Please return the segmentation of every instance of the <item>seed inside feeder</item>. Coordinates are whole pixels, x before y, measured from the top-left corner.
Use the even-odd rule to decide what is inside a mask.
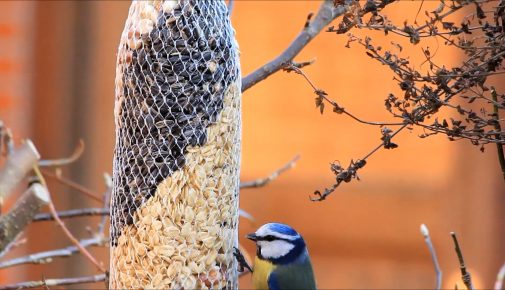
[[[227,259],[237,242],[239,165],[240,149],[240,85],[237,49],[224,3],[220,1],[136,1],[132,4],[119,49],[116,83],[116,102],[115,111],[117,139],[114,164],[114,186],[111,210],[111,288],[236,288],[234,259]]]

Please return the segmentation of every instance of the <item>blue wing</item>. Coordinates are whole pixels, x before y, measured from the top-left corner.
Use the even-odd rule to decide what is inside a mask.
[[[270,273],[270,274],[267,281],[268,283],[269,290],[281,290],[280,286],[279,285],[279,280],[276,273],[275,274],[275,270]]]
[[[306,263],[283,266],[278,267],[269,274],[267,281],[269,289],[270,290],[301,289],[305,290],[316,289],[316,287],[312,268],[308,260]]]

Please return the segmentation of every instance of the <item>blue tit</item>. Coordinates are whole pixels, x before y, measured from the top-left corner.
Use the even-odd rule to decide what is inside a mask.
[[[312,266],[306,245],[301,235],[288,225],[277,223],[269,223],[262,226],[254,233],[247,235],[248,239],[255,241],[257,249],[252,277],[254,287],[257,289],[279,290],[284,289],[316,289],[316,285]]]

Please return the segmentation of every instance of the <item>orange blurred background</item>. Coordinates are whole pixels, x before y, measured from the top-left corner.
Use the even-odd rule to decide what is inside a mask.
[[[295,167],[264,188],[242,190],[240,207],[255,216],[255,223],[242,219],[240,231],[241,240],[250,253],[254,253],[253,244],[241,237],[266,222],[278,221],[290,224],[303,234],[309,247],[320,288],[434,288],[435,276],[429,253],[419,232],[419,224],[427,223],[444,273],[444,288],[453,288],[458,279],[459,264],[448,232],[456,230],[476,288],[491,288],[500,265],[505,261],[505,211],[505,187],[501,176],[494,146],[487,146],[484,154],[466,142],[450,142],[442,136],[419,139],[420,129],[402,133],[395,139],[400,148],[376,152],[359,174],[362,180],[343,185],[324,202],[310,202],[309,197],[313,191],[332,185],[333,177],[328,164],[336,159],[347,165],[350,160],[362,157],[380,143],[380,128],[360,124],[328,110],[323,116],[315,107],[312,89],[297,74],[280,72],[243,93],[242,181],[266,176],[298,154],[302,157]],[[111,172],[114,141],[114,122],[113,117],[115,56],[129,5],[129,1],[77,1],[47,2],[1,1],[0,7],[0,119],[14,131],[16,141],[31,137],[44,159],[70,155],[81,137],[87,148],[82,158],[64,170],[65,176],[98,192],[104,191],[103,172]],[[316,63],[304,69],[316,84],[347,110],[369,121],[392,121],[383,104],[387,94],[399,91],[388,68],[369,58],[358,45],[345,49],[347,36],[323,32],[297,57],[297,61],[316,59]],[[248,1],[238,0],[235,5],[232,17],[241,51],[242,74],[246,75],[278,55],[295,37],[302,28],[308,13],[317,11],[320,1]],[[92,265],[80,256],[57,260],[48,266],[40,265],[23,266],[0,271],[1,284],[23,281],[89,275],[95,273]],[[444,47],[442,42],[425,40],[415,47],[395,35],[384,38],[383,34],[352,30],[358,35],[372,35],[376,43],[390,47],[393,40],[405,48],[401,55],[409,56],[414,66],[426,72],[428,68],[422,61],[421,46],[437,49],[436,59],[448,65],[459,63],[461,55]],[[53,222],[31,225],[25,236],[29,242],[16,248],[3,259],[70,245]],[[100,205],[59,184],[51,183],[50,188],[58,210]],[[383,11],[400,24],[407,19],[412,23],[419,8],[420,1],[400,1]],[[66,222],[78,237],[89,237],[87,226],[98,224],[98,218],[84,218]],[[100,259],[108,263],[107,249],[93,249]],[[433,10],[438,3],[426,0],[422,10]],[[249,276],[241,278],[242,288],[251,287]],[[503,77],[497,81],[505,89]],[[97,283],[88,287],[104,287]]]

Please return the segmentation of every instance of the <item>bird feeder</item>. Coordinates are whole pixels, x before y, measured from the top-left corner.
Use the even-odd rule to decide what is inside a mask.
[[[237,46],[225,1],[182,0],[134,1],[131,5],[119,46],[116,70],[116,91],[115,106],[116,140],[113,169],[113,189],[111,205],[111,257],[110,288],[221,289],[237,289],[237,265],[232,253],[238,242],[238,206],[241,133],[240,72]]]

